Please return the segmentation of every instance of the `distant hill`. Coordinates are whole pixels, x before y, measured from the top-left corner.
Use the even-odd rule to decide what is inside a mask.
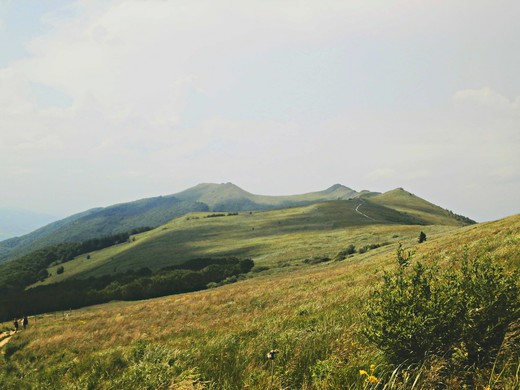
[[[370,201],[396,210],[408,215],[418,218],[426,224],[432,224],[462,226],[477,223],[466,217],[458,215],[431,203],[401,188],[398,188],[387,192],[370,197]]]
[[[10,238],[26,234],[49,223],[58,219],[58,217],[48,214],[39,213],[27,210],[23,210],[14,208],[0,208],[0,241]]]
[[[23,255],[39,248],[63,242],[81,241],[127,231],[144,226],[157,227],[180,215],[196,211],[226,211],[231,212],[255,210],[263,210],[306,205],[318,202],[336,199],[348,199],[359,195],[356,191],[341,185],[337,184],[324,191],[292,196],[264,196],[252,194],[231,183],[221,184],[204,183],[173,195],[154,197],[126,203],[119,204],[104,208],[97,208],[76,214],[43,227],[31,233],[25,235],[0,242],[0,263]]]
[[[199,202],[184,202],[171,196],[167,197],[157,197],[139,200],[134,202],[119,204],[104,208],[96,208],[80,213],[50,224],[29,234],[0,242],[0,263],[23,255],[40,248],[64,242],[79,242],[94,238],[106,236],[131,230],[135,228],[148,226],[156,227],[178,216],[195,211],[208,211],[207,205]]]
[[[269,196],[252,194],[231,183],[220,184],[204,183],[174,195],[177,199],[203,202],[213,211],[229,211],[234,212],[238,211],[261,210],[299,206],[330,200],[349,199],[356,197],[359,193],[343,185],[337,184],[323,191],[307,193],[307,194],[283,196]]]
[[[28,234],[0,242],[0,263],[23,255],[40,248],[64,242],[77,242],[128,231],[140,227],[157,227],[175,218],[191,212],[203,211],[222,212],[237,212],[259,210],[281,209],[290,207],[303,206],[334,200],[359,199],[360,204],[356,204],[360,209],[355,213],[371,223],[376,223],[381,216],[371,219],[363,217],[363,212],[358,212],[366,207],[360,203],[371,201],[373,206],[384,206],[386,210],[397,211],[404,224],[434,224],[461,225],[472,222],[457,219],[455,215],[422,199],[407,194],[404,190],[383,194],[366,191],[358,192],[338,183],[325,190],[298,195],[278,196],[257,195],[250,193],[231,183],[220,184],[204,183],[173,195],[155,197],[119,204],[104,208],[91,209],[50,224]]]
[[[57,274],[58,263],[47,268],[52,277],[45,280],[44,284],[59,282],[71,278],[85,278],[135,270],[146,267],[155,271],[167,266],[177,265],[191,259],[210,257],[216,258],[234,256],[253,259],[257,264],[268,265],[282,261],[299,261],[318,254],[334,257],[339,243],[361,245],[388,243],[403,239],[403,234],[417,237],[420,231],[432,225],[428,220],[427,213],[421,216],[414,214],[415,209],[426,209],[430,204],[417,198],[406,214],[368,199],[355,199],[321,202],[305,206],[263,211],[231,213],[217,212],[191,213],[181,218],[177,218],[155,229],[138,235],[128,242],[91,253],[89,257],[82,255],[65,264],[65,273]],[[443,222],[427,230],[429,235],[432,228],[441,230],[454,229],[462,224],[456,220],[447,218]]]

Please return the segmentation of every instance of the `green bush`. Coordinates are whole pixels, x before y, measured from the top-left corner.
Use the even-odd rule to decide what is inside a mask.
[[[346,249],[342,250],[336,255],[335,260],[341,261],[342,260],[346,259],[348,256],[353,254],[356,253],[356,249],[354,245],[350,244]]]
[[[307,259],[304,260],[304,263],[309,264],[317,264],[325,262],[330,261],[330,258],[325,256],[317,256]]]
[[[397,251],[398,268],[393,272],[385,272],[382,285],[373,291],[367,305],[365,326],[363,332],[366,337],[384,352],[390,362],[398,364],[404,362],[412,363],[421,362],[429,355],[449,357],[453,365],[482,367],[491,362],[497,354],[509,325],[520,316],[520,285],[518,272],[508,273],[489,258],[478,258],[470,259],[465,254],[460,261],[450,265],[447,269],[441,269],[434,265],[426,266],[419,262],[410,267],[413,252],[405,252],[400,245]]]

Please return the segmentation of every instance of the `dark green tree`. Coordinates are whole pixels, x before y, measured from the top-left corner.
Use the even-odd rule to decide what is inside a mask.
[[[418,243],[422,243],[427,240],[426,234],[425,234],[422,230],[419,235],[418,242]]]

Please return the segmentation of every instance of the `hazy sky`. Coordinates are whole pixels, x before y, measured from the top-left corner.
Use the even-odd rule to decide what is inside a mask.
[[[400,186],[441,206],[481,221],[520,213],[520,2],[516,0],[329,1],[273,0],[70,1],[0,0],[0,207],[17,207],[64,215],[95,207],[180,191],[201,182],[232,182],[251,192],[266,195],[291,194],[322,190],[338,182],[358,190],[386,191]]]

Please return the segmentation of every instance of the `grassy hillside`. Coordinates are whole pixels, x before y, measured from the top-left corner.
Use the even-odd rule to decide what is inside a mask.
[[[47,270],[53,275],[42,283],[46,284],[57,282],[73,277],[99,276],[144,267],[157,270],[165,266],[178,264],[192,258],[237,256],[243,258],[252,258],[256,264],[276,267],[285,266],[316,257],[334,257],[349,245],[354,245],[359,248],[365,245],[389,243],[405,238],[416,238],[422,229],[430,236],[452,229],[448,226],[413,226],[424,222],[416,217],[404,214],[369,201],[345,200],[320,203],[309,206],[260,212],[249,212],[211,217],[215,213],[194,213],[176,219],[154,230],[134,236],[135,240],[92,253],[89,258],[83,255],[64,265],[66,271],[58,276],[55,265]]]
[[[51,235],[62,227],[72,223],[77,220],[99,211],[101,209],[93,209],[80,213],[76,214],[58,221],[49,224],[32,232],[32,233],[24,235],[20,237],[16,237],[6,240],[0,242],[0,264],[10,258],[20,256],[32,250],[31,248],[38,246],[37,241],[42,238]],[[22,248],[28,248],[26,249],[19,250]]]
[[[267,196],[255,195],[245,191],[233,184],[217,184],[205,183],[194,187],[174,195],[156,197],[115,205],[105,208],[98,208],[74,215],[46,226],[33,232],[23,236],[0,242],[0,263],[23,255],[43,247],[64,242],[80,241],[127,231],[138,227],[147,226],[156,227],[178,216],[194,211],[204,211],[208,210],[225,211],[263,210],[309,204],[324,201],[338,199],[348,199],[357,195],[357,192],[341,185],[336,185],[324,191],[292,196]]]
[[[6,240],[6,239],[26,234],[49,223],[58,219],[57,217],[52,215],[14,208],[4,208],[0,207],[0,241]]]
[[[118,302],[66,313],[52,314],[30,319],[31,327],[15,336],[4,348],[5,356],[0,362],[0,382],[9,388],[142,388],[221,389],[310,389],[371,388],[360,374],[360,370],[370,371],[382,384],[391,382],[391,368],[359,332],[369,290],[381,280],[382,270],[394,268],[396,247],[391,245],[351,257],[344,261],[294,267],[275,274],[270,274],[211,290],[131,303]],[[520,268],[520,214],[500,221],[429,234],[427,243],[415,245],[416,236],[402,237],[405,246],[416,246],[416,258],[442,265],[448,260],[460,258],[465,250],[472,256],[479,254],[493,257],[495,261],[511,268]],[[457,372],[444,372],[440,362],[417,370],[405,367],[394,380],[392,388],[410,388],[417,378],[416,388],[428,388],[441,380],[442,388],[463,388]],[[503,348],[504,357],[494,374],[491,368],[472,372],[476,379],[475,388],[494,388],[517,389],[520,383],[518,373],[519,361],[506,342]],[[379,226],[388,234],[402,234],[399,226]],[[275,360],[268,361],[265,354],[274,348],[280,351]],[[375,237],[365,230],[366,238],[381,238],[383,230],[375,230]],[[514,334],[507,339],[513,342]]]
[[[408,192],[401,188],[393,190],[382,194],[370,197],[370,201],[399,211],[409,215],[419,218],[428,224],[437,224],[462,226],[474,223],[471,219],[457,215],[449,211],[431,203],[413,194]]]
[[[104,208],[93,209],[83,213],[77,214],[44,227],[24,236],[0,242],[0,262],[19,257],[32,251],[48,246],[65,242],[77,242],[128,231],[135,228],[147,226],[156,227],[178,216],[194,211],[201,211],[209,209],[206,205],[198,202],[184,202],[172,197],[156,197],[128,203],[120,204]]]
[[[53,223],[24,236],[0,242],[0,263],[15,258],[44,247],[64,242],[76,242],[118,233],[145,226],[156,227],[165,223],[175,217],[195,211],[219,211],[230,212],[260,210],[268,210],[307,205],[334,200],[358,199],[373,200],[378,204],[408,214],[400,217],[405,223],[463,225],[472,222],[416,197],[409,198],[404,190],[380,195],[366,191],[358,192],[339,184],[334,185],[326,190],[299,195],[283,196],[272,196],[254,195],[230,183],[224,184],[201,184],[174,195],[156,197],[90,210]]]

